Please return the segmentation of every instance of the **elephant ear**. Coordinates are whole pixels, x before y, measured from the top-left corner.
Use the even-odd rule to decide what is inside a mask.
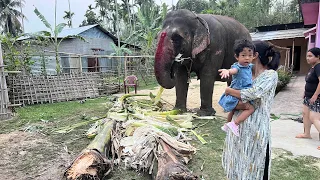
[[[201,17],[197,16],[198,22],[197,27],[198,27],[195,32],[194,39],[193,37],[192,52],[192,58],[195,58],[195,56],[204,50],[210,43],[210,33],[209,28],[207,22],[203,19]]]

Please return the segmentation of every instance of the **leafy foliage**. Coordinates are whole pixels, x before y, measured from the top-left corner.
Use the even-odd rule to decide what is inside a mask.
[[[94,11],[95,9],[96,8],[91,5],[90,6],[89,4],[88,9],[85,14],[84,16],[87,18],[82,22],[83,23],[79,26],[93,25],[96,24],[100,24],[101,22],[101,20]]]
[[[278,84],[276,89],[276,93],[278,93],[280,91],[290,82],[292,75],[290,71],[287,71],[282,68],[281,68],[277,70],[278,76]]]
[[[177,9],[188,9],[196,13],[200,13],[205,10],[208,9],[209,4],[208,1],[204,0],[179,0],[177,4]]]
[[[121,56],[128,55],[132,54],[132,51],[124,46],[127,46],[124,44],[120,47],[119,47],[113,43],[110,44],[112,48],[114,51],[114,53],[111,53],[110,56]]]
[[[13,35],[13,36],[17,36],[18,34],[22,32],[22,26],[20,20],[21,18],[25,18],[25,17],[21,12],[16,9],[18,9],[23,6],[23,5],[25,1],[23,0],[0,0],[0,27],[2,27],[3,31],[3,33],[9,33]]]
[[[9,71],[21,71],[24,73],[22,74],[27,74],[31,73],[31,65],[35,62],[31,60],[31,56],[33,52],[34,51],[32,46],[33,44],[33,40],[28,40],[21,42],[17,40],[21,37],[19,36],[14,37],[13,35],[9,34],[1,36],[0,35],[0,40],[3,46],[4,53],[3,54],[4,63],[8,66],[4,68]]]
[[[70,27],[71,29],[72,25],[72,18],[74,15],[74,13],[69,11],[64,11],[65,15],[63,18],[68,21],[67,22],[68,27]]]

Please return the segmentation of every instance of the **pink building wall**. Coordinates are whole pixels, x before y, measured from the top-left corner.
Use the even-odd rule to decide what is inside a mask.
[[[318,14],[317,18],[316,31],[316,39],[315,46],[319,48],[320,48],[320,3],[318,3]],[[309,40],[310,42],[310,39]]]
[[[310,49],[314,47],[316,47],[320,48],[320,4],[319,2],[315,2],[313,3],[307,3],[301,4],[301,10],[303,15],[304,23],[305,25],[309,25],[316,24],[316,29],[312,31],[311,30],[307,33],[305,35],[306,39],[308,39],[308,49]],[[315,35],[315,43],[311,42],[311,36],[314,35]]]
[[[312,3],[307,3],[301,4],[301,9],[303,16],[304,23],[305,25],[309,25],[316,24],[318,20],[319,8],[319,2],[316,2]]]

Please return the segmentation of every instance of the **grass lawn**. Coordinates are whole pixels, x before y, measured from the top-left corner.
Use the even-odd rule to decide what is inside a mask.
[[[18,130],[24,130],[33,133],[37,133],[44,134],[47,139],[53,144],[62,147],[66,146],[74,158],[90,141],[83,134],[89,127],[89,125],[82,126],[66,134],[57,134],[52,132],[56,129],[87,120],[93,117],[100,117],[104,116],[111,104],[108,97],[104,97],[85,101],[82,105],[78,101],[70,102],[64,102],[52,104],[46,104],[29,106],[17,109],[17,116],[10,120],[0,121],[0,134],[6,134]],[[194,157],[187,166],[196,173],[200,177],[204,179],[214,179],[216,180],[225,179],[223,170],[221,166],[221,157],[225,135],[220,129],[221,126],[225,120],[221,117],[217,117],[213,120],[198,120],[194,122],[195,129],[208,143],[204,145],[193,136],[192,143],[198,150]],[[273,149],[273,159],[272,164],[271,179],[278,180],[315,180],[320,179],[319,169],[315,164],[320,163],[319,159],[304,156],[294,157],[290,153],[280,149]],[[151,177],[142,173],[126,170],[120,168],[115,169],[109,177],[111,179],[151,179]],[[50,147],[43,147],[42,150],[37,149],[37,153],[42,153],[46,155],[46,160],[51,159],[56,157],[55,151]],[[34,160],[26,160],[24,166],[34,168],[41,163],[36,161],[44,160],[32,157]],[[23,172],[27,173],[31,169],[24,168]]]

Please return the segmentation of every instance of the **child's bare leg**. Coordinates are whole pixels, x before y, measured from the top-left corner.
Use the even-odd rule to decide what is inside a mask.
[[[235,110],[233,110],[230,112],[229,113],[227,117],[227,122],[231,122],[232,118],[234,114]]]
[[[247,119],[254,111],[255,110],[253,106],[249,103],[244,103],[240,101],[239,102],[235,109],[238,110],[243,110],[240,115],[239,115],[235,121],[235,124],[239,125],[239,124]]]

